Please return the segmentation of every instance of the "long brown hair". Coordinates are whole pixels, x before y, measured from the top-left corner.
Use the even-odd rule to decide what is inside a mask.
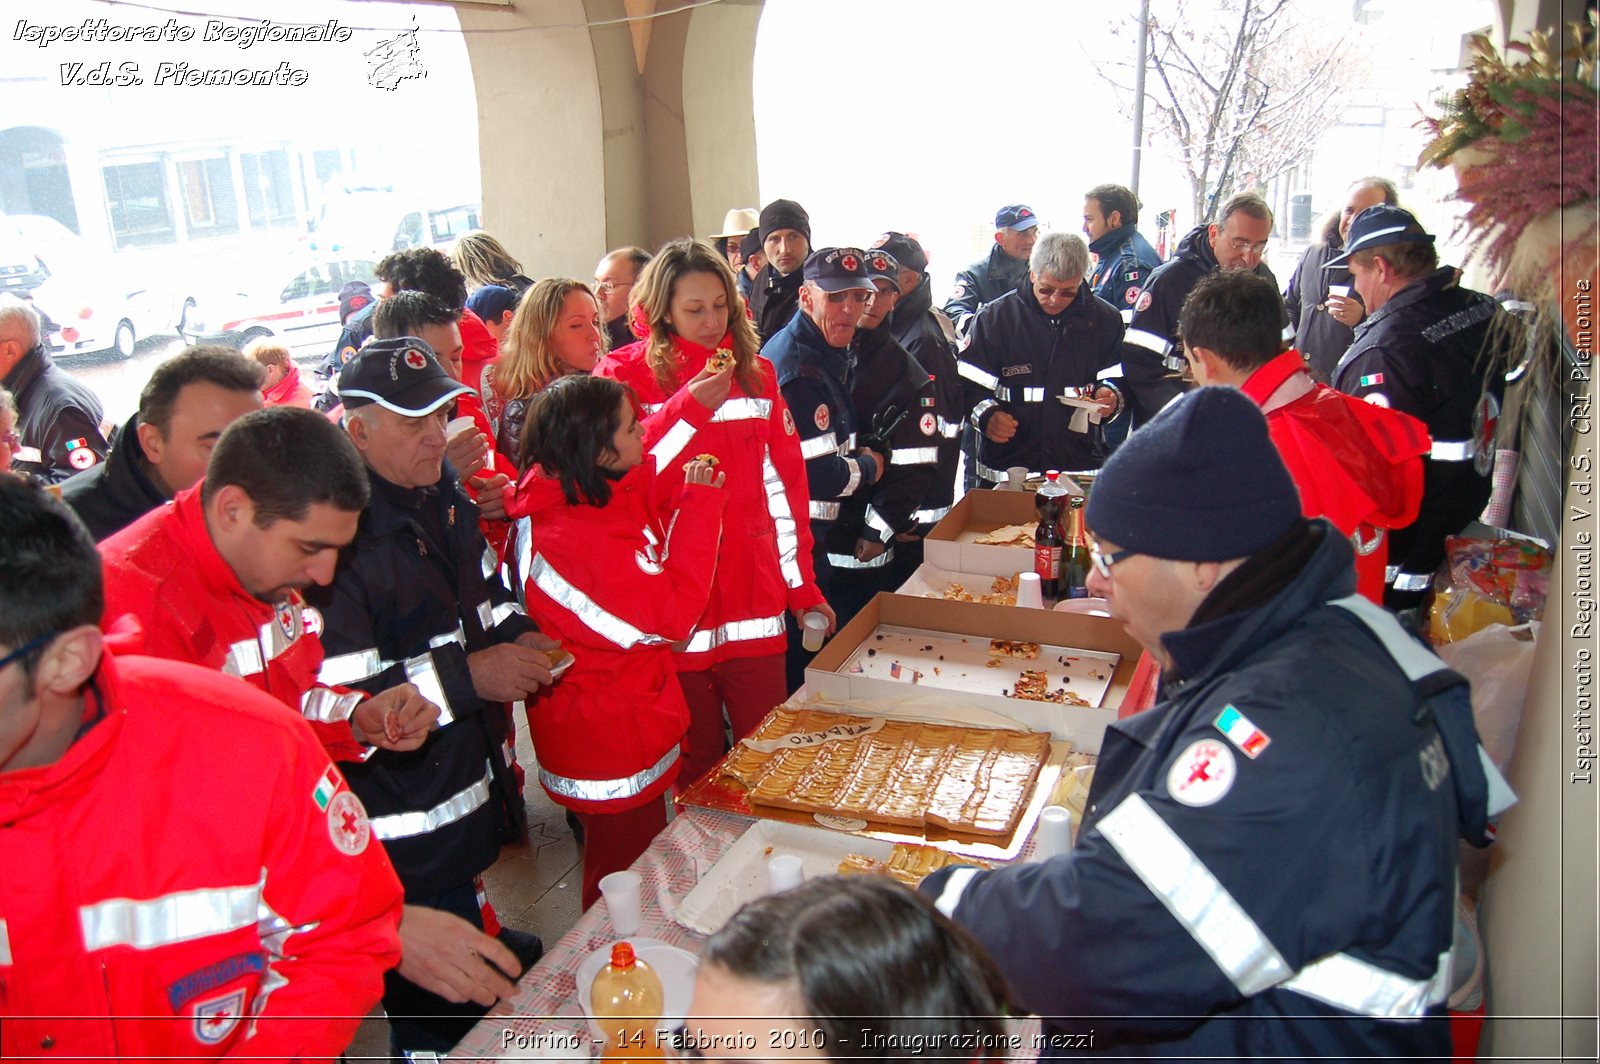
[[[501,355],[494,367],[494,388],[505,399],[530,396],[569,371],[554,354],[551,339],[568,296],[576,290],[594,296],[588,284],[569,278],[546,278],[535,283],[520,299],[502,343]],[[606,344],[605,329],[600,329],[603,356]]]
[[[734,357],[734,377],[747,395],[760,395],[765,387],[764,375],[756,360],[760,344],[754,328],[745,312],[735,276],[725,257],[707,244],[687,237],[667,242],[648,263],[636,281],[630,301],[630,312],[639,307],[650,328],[645,358],[664,394],[671,396],[684,382],[678,379],[677,355],[673,343],[674,333],[668,321],[672,293],[679,279],[691,273],[713,274],[722,282],[727,299],[731,345]]]

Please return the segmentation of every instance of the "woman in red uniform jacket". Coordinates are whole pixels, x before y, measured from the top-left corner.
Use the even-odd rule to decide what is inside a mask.
[[[758,356],[759,341],[743,309],[734,274],[721,255],[703,243],[685,239],[666,244],[643,270],[633,290],[634,320],[648,325],[649,338],[605,357],[593,372],[628,383],[650,411],[671,400],[718,355],[731,356],[734,379],[731,395],[695,437],[694,449],[717,455],[726,476],[728,499],[723,547],[706,612],[678,658],[679,679],[690,708],[691,724],[682,777],[689,785],[711,768],[723,753],[723,710],[726,706],[735,740],[749,734],[788,693],[784,682],[785,611],[818,610],[832,617],[812,573],[808,489],[795,424],[779,394],[772,366]],[[688,444],[685,432],[668,419],[651,419],[646,425],[646,443],[665,479],[677,479]]]
[[[547,385],[530,407],[521,446],[530,468],[517,492],[518,516],[531,516],[531,553],[525,590],[528,614],[574,655],[570,669],[526,706],[542,784],[555,802],[577,812],[585,832],[582,903],[586,908],[597,899],[599,878],[632,864],[666,823],[663,795],[679,775],[680,744],[688,725],[688,711],[676,680],[670,645],[688,637],[708,601],[727,495],[710,461],[692,460],[678,475],[676,514],[664,514],[653,460],[647,456],[633,396],[616,381],[577,375]]]

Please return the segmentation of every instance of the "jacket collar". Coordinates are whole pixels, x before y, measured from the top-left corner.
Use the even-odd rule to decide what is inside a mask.
[[[232,597],[254,604],[258,610],[270,610],[269,605],[262,603],[242,587],[231,567],[218,551],[207,527],[201,496],[203,481],[177,494],[171,504],[173,508],[167,518],[178,539],[187,546],[192,563],[198,567],[207,585],[223,589]]]
[[[1107,232],[1089,244],[1089,251],[1102,259],[1113,253],[1132,238],[1137,228],[1131,224],[1125,224]]]
[[[931,282],[925,272],[918,286],[910,292],[902,295],[890,317],[890,321],[899,324],[910,323],[932,310]]]
[[[45,345],[41,343],[25,354],[12,368],[0,383],[15,396],[26,390],[54,364]]]
[[[1304,360],[1297,350],[1289,349],[1260,367],[1240,385],[1240,389],[1265,411],[1274,395],[1280,388],[1299,377],[1304,378],[1304,386],[1299,388],[1298,395],[1311,390],[1311,379],[1305,368]]]
[[[803,309],[798,309],[786,328],[792,329],[802,358],[806,358],[841,376],[848,367],[850,357],[848,348],[837,348],[828,344],[821,331]]]
[[[101,489],[117,504],[131,509],[138,507],[147,512],[167,501],[168,497],[155,482],[147,470],[147,463],[138,434],[139,416],[135,412],[112,436],[106,461],[100,465]]]
[[[1399,291],[1382,306],[1356,326],[1356,335],[1360,336],[1383,320],[1423,301],[1456,284],[1456,270],[1449,266],[1441,266],[1432,273],[1413,281]]]
[[[1179,244],[1177,250],[1177,257],[1188,258],[1200,263],[1208,270],[1215,269],[1219,265],[1209,241],[1209,225],[1199,225],[1186,234]]]
[[[0,823],[8,823],[37,814],[88,791],[100,777],[116,746],[126,715],[117,696],[116,671],[108,650],[103,655],[94,680],[85,692],[85,727],[60,759],[50,764],[28,769],[0,773]]]
[[[263,398],[265,405],[269,406],[283,403],[294,395],[301,384],[299,367],[291,361],[285,376],[275,384],[263,390]]]

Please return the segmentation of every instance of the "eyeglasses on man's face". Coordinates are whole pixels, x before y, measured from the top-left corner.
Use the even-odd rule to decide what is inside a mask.
[[[1103,552],[1097,541],[1091,541],[1088,547],[1092,564],[1101,577],[1108,579],[1112,576],[1112,567],[1125,559],[1138,553],[1132,550],[1126,549],[1114,552]]]
[[[1228,240],[1229,247],[1237,254],[1248,254],[1263,255],[1270,241],[1251,242],[1243,238],[1232,238]]]

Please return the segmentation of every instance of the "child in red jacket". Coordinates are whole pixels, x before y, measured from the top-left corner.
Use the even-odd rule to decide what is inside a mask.
[[[666,824],[664,796],[679,774],[680,746],[688,725],[688,710],[678,683],[670,646],[688,637],[706,605],[715,568],[726,496],[714,458],[705,455],[688,463],[673,513],[663,513],[653,460],[646,457],[633,393],[617,381],[576,374],[551,383],[535,398],[521,440],[529,468],[515,496],[513,517],[530,516],[531,540],[525,592],[528,614],[575,656],[570,668],[526,707],[542,785],[555,802],[578,813],[585,833],[582,903],[586,909],[598,898],[600,877],[629,866]]]

